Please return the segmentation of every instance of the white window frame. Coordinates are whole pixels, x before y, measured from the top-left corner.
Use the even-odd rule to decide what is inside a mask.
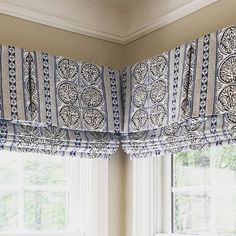
[[[171,175],[170,154],[162,157],[152,157],[134,160],[132,160],[132,179],[132,189],[128,189],[132,194],[132,200],[131,205],[127,203],[128,207],[127,211],[131,213],[131,229],[129,229],[128,235],[137,236],[156,236],[158,231],[159,233],[164,232],[171,235],[171,224],[170,220],[171,212]]]
[[[43,155],[23,153],[21,154],[17,153],[17,157],[11,157],[16,153],[12,152],[1,151],[0,154],[0,158],[6,158],[1,155],[7,153],[12,159],[25,158],[38,158],[36,159],[45,158],[68,158],[69,172],[67,187],[68,191],[70,188],[69,200],[68,228],[64,231],[27,231],[19,230],[18,232],[12,231],[0,232],[0,236],[56,236],[60,235],[67,236],[108,236],[108,161],[102,160],[74,159],[74,160],[69,157],[48,157]],[[22,183],[20,179],[18,184]],[[24,165],[20,164],[21,168]],[[23,207],[22,203],[20,207]],[[55,189],[60,189],[56,187]]]
[[[173,187],[174,175],[173,177],[174,171],[174,154],[170,154],[163,157],[161,161],[163,170],[164,170],[162,181],[162,192],[163,196],[162,201],[162,215],[163,219],[162,224],[162,233],[156,233],[155,236],[195,236],[195,234],[189,234],[184,234],[174,233],[174,206],[173,192],[182,191],[188,191],[191,189],[194,191],[205,190],[209,192],[212,200],[211,203],[213,206],[211,212],[212,218],[211,216],[211,221],[212,233],[196,234],[196,236],[216,236],[214,229],[215,224],[214,221],[215,220],[214,215],[215,204],[214,197],[214,193],[216,190],[216,184],[214,180],[215,178],[215,163],[212,162],[215,159],[214,156],[217,153],[213,151],[209,152],[211,160],[211,167],[210,174],[210,185],[204,185],[184,187]],[[229,187],[233,185],[224,185],[224,187]]]
[[[134,160],[132,160],[132,167],[129,171],[133,174],[129,181],[133,181],[130,189],[132,198],[127,204],[128,208],[127,210],[129,214],[131,225],[128,235],[137,236],[187,236],[193,236],[195,235],[181,234],[173,233],[174,229],[174,215],[172,212],[173,207],[172,188],[173,183],[172,168],[174,168],[172,155],[170,154],[160,157],[152,157]],[[200,234],[203,236],[215,236],[215,234],[206,233],[208,234]],[[211,174],[214,175],[214,168]],[[195,236],[199,236],[199,234]]]

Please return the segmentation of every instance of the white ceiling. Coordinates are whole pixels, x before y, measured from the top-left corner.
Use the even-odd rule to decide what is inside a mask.
[[[86,0],[89,1],[94,2],[108,6],[122,10],[130,11],[131,10],[141,4],[145,5],[148,4],[152,4],[150,3],[155,1],[145,0]],[[155,0],[162,9],[163,7],[167,9],[167,11],[171,9],[175,9],[175,8],[188,3],[192,1],[193,0]],[[155,10],[159,11],[161,10],[157,9]]]
[[[164,26],[192,13],[219,0],[42,0],[38,1],[26,0],[0,0],[0,13],[2,13],[28,20],[51,26],[81,34],[102,39],[121,44],[126,44],[132,41]]]
[[[125,10],[125,11],[129,10],[141,2],[143,2],[146,0],[87,0],[93,2],[94,2],[105,5],[111,7],[116,8],[120,10]]]

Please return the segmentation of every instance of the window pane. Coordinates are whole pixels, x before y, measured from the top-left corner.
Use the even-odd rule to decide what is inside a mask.
[[[67,162],[64,160],[53,160],[41,159],[37,160],[33,159],[28,159],[24,160],[24,181],[25,185],[46,185],[61,186],[66,185],[67,179]]]
[[[214,150],[214,154],[212,158],[212,162],[215,159],[216,164],[214,165],[216,166],[215,181],[219,185],[226,185],[236,184],[236,145],[232,145],[232,146],[217,148]]]
[[[216,220],[216,229],[217,235],[228,236],[235,236],[236,234],[236,184],[234,187],[230,188],[219,189],[215,191],[216,199],[216,208],[215,212]]]
[[[25,222],[25,228],[29,230],[61,230],[65,228],[67,221],[67,194],[63,192],[57,192],[35,191],[25,191],[25,201],[24,206],[25,212],[24,216]]]
[[[210,159],[209,150],[201,150],[199,151],[195,151],[176,154],[174,160],[174,170],[175,168],[174,182],[175,186],[179,186],[200,185],[204,185],[209,184],[210,180]]]
[[[12,230],[16,229],[17,225],[17,192],[15,191],[1,191],[0,194],[0,229],[1,231]]]
[[[6,184],[17,185],[18,183],[18,161],[14,159],[10,158],[4,158],[4,157],[0,159],[0,184],[1,184],[8,185]]]
[[[206,192],[193,193],[189,192],[184,192],[186,193],[176,193],[174,198],[175,200],[175,209],[174,213],[175,223],[175,232],[180,233],[192,233],[190,234],[198,233],[202,233],[209,232],[210,230],[210,197],[208,193]]]
[[[211,235],[224,236],[236,236],[236,145],[235,145],[225,147],[221,146],[211,149],[178,154],[174,156],[174,189],[173,187],[174,195],[174,218],[175,232],[182,233],[198,234],[201,233],[210,233]]]

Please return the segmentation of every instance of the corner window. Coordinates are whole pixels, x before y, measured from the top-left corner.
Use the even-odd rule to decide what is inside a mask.
[[[236,146],[232,145],[233,146],[220,147],[176,154],[172,156],[172,232],[178,234],[204,235],[231,236],[236,236]]]
[[[70,215],[73,214],[74,209],[78,209],[78,205],[79,199],[72,201],[72,197],[75,198],[75,190],[71,188],[72,184],[79,186],[79,182],[72,167],[76,165],[75,161],[70,162],[68,158],[58,158],[35,154],[12,153],[3,151],[0,154],[0,233],[9,232],[67,232],[71,230],[71,222]]]

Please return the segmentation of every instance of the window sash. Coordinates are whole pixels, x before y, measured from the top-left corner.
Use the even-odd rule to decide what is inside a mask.
[[[175,234],[174,230],[175,228],[175,217],[174,198],[174,194],[177,193],[186,193],[184,192],[191,193],[196,193],[204,191],[208,192],[211,198],[210,205],[211,205],[210,210],[210,217],[211,233],[200,234],[195,234],[198,236],[211,236],[216,235],[216,216],[215,212],[216,208],[216,197],[214,193],[219,189],[226,190],[226,191],[236,187],[236,184],[219,184],[215,182],[216,171],[215,164],[216,166],[215,159],[215,152],[211,152],[209,153],[210,157],[210,184],[202,185],[177,186],[176,188],[174,185],[174,177],[175,172],[174,167],[174,156],[172,153],[171,158],[171,197],[172,206],[171,209],[171,214],[172,234],[170,235],[177,235],[181,236],[182,235],[187,236],[187,234]],[[190,235],[194,236],[194,233]]]

